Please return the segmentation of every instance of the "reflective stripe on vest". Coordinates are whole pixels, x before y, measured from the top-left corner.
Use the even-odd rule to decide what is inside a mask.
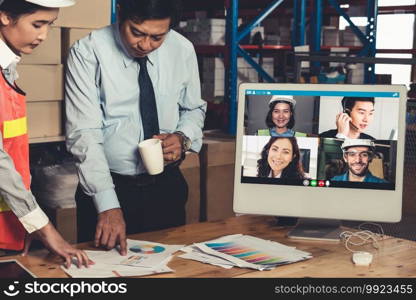
[[[17,137],[20,136],[27,134],[27,119],[26,117],[22,117],[14,120],[4,121],[3,126],[3,137],[4,139]]]
[[[259,129],[257,133],[258,136],[270,136],[270,130],[268,129]]]

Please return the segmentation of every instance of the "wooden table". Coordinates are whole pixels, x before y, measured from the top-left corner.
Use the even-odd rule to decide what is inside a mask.
[[[277,241],[288,245],[295,246],[299,249],[312,253],[313,259],[288,265],[280,266],[270,271],[260,271],[238,268],[227,269],[177,257],[179,253],[172,259],[168,266],[176,272],[164,274],[148,276],[153,278],[196,277],[212,278],[225,277],[266,278],[291,277],[295,278],[308,277],[416,277],[416,242],[387,236],[379,244],[380,248],[376,250],[369,244],[358,249],[372,252],[374,256],[373,262],[370,266],[364,267],[355,266],[351,260],[351,253],[345,249],[342,243],[293,240],[285,238],[288,228],[275,226],[275,218],[262,216],[240,216],[217,222],[198,223],[160,231],[132,235],[128,238],[158,242],[168,244],[190,244],[210,240],[224,235],[240,233]],[[33,252],[29,257],[14,256],[1,259],[10,259],[14,258],[18,260],[38,277],[59,278],[69,277],[59,268],[60,259],[43,250]],[[89,244],[79,244],[78,248],[92,249]]]

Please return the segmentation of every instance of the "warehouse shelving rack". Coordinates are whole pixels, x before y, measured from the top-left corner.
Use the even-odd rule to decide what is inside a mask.
[[[230,60],[228,74],[230,75],[225,77],[229,79],[226,86],[228,86],[226,98],[230,102],[229,121],[229,133],[235,134],[236,130],[237,100],[237,57],[242,56],[249,64],[255,68],[263,79],[269,82],[274,82],[273,78],[262,69],[239,44],[239,43],[253,28],[257,26],[275,9],[282,4],[284,0],[273,0],[256,18],[239,32],[237,23],[238,17],[239,0],[229,0],[227,10],[229,46],[229,58]],[[370,57],[374,58],[376,54],[376,38],[378,7],[377,0],[367,0],[367,17],[368,23],[365,36],[361,31],[353,22],[337,0],[327,0],[334,10],[347,21],[353,31],[361,41],[363,46],[357,55],[364,57]],[[293,0],[293,17],[294,19],[292,31],[292,46],[305,45],[305,37],[307,9],[306,0]],[[323,6],[323,0],[314,0],[309,3],[312,4],[310,21],[311,25],[311,51],[317,53],[322,50],[321,43],[322,21],[324,9]],[[372,62],[365,65],[365,83],[375,83],[375,66]],[[316,72],[319,70],[319,62],[313,62],[312,66],[312,70]]]
[[[282,8],[284,4],[288,4],[288,0],[263,0],[254,2],[241,0],[214,0],[211,4],[201,3],[190,0],[185,3],[191,9],[203,9],[211,5],[216,9],[215,17],[224,17],[224,10],[227,26],[227,41],[225,46],[217,45],[195,45],[196,52],[201,55],[219,55],[225,59],[225,100],[228,105],[229,114],[228,123],[228,130],[230,134],[235,134],[236,130],[237,106],[237,59],[240,55],[254,68],[265,81],[274,83],[274,78],[263,69],[251,56],[250,52],[261,50],[270,52],[277,51],[292,51],[294,46],[304,45],[307,21],[309,17],[310,34],[309,38],[311,48],[312,58],[316,57],[318,53],[325,54],[331,47],[321,45],[321,34],[324,15],[338,15],[346,20],[353,31],[358,37],[362,43],[363,47],[348,47],[359,57],[375,58],[376,53],[405,53],[416,54],[416,49],[376,49],[377,15],[382,14],[407,13],[416,13],[416,6],[412,5],[406,6],[400,6],[378,7],[378,0],[366,0],[368,25],[365,34],[354,24],[342,5],[347,3],[356,4],[365,1],[325,0],[290,0],[293,4],[292,14],[294,20],[292,30],[291,45],[264,45],[260,47],[255,45],[240,45],[240,41],[245,37],[268,16],[277,16],[282,13],[288,13]],[[375,61],[366,60],[365,68],[364,83],[375,83]],[[239,14],[253,17],[252,21],[240,31],[238,27]],[[313,72],[318,73],[320,62],[326,60],[317,58],[315,62],[311,60]],[[113,0],[113,21],[115,21],[116,4],[117,0]],[[240,9],[240,3],[244,3],[244,7]],[[263,6],[262,10],[257,8]],[[221,10],[220,3],[223,5]]]

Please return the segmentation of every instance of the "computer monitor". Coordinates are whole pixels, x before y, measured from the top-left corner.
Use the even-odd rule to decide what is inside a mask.
[[[294,230],[289,236],[304,238],[339,239],[338,220],[348,220],[382,222],[397,222],[401,220],[405,132],[406,86],[396,85],[287,84],[244,83],[239,86],[236,144],[234,195],[234,209],[235,213],[282,216],[306,218],[307,227]],[[326,219],[328,224],[316,221]]]

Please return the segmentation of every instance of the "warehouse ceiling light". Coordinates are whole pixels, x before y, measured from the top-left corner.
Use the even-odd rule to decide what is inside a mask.
[[[75,4],[77,2],[74,0],[26,0],[27,2],[31,2],[31,3],[46,7],[55,8],[71,6]],[[4,1],[0,0],[0,5],[2,1],[3,2]]]

